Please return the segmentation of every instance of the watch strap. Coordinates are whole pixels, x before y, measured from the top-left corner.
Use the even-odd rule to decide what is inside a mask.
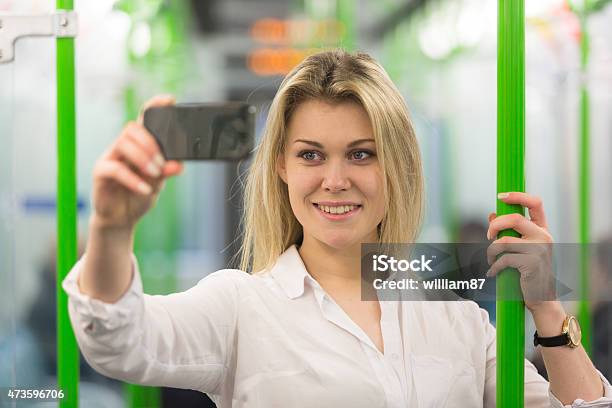
[[[560,335],[552,337],[539,337],[536,330],[534,334],[534,346],[540,345],[544,347],[549,347],[564,346],[570,344],[570,339],[568,334],[564,333]]]

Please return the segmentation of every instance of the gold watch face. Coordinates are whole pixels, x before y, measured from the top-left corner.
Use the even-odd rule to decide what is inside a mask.
[[[577,320],[574,316],[571,316],[568,322],[568,334],[570,338],[571,342],[571,346],[576,347],[580,344],[581,338],[581,330]]]

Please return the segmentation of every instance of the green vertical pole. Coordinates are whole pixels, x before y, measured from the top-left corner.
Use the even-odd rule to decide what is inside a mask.
[[[524,191],[525,185],[524,162],[525,110],[525,95],[524,0],[498,0],[498,99],[497,188],[497,192]],[[498,299],[496,308],[497,320],[497,387],[496,394],[498,407],[524,407],[524,308],[518,270],[508,268],[498,275],[496,285]],[[497,215],[515,213],[525,214],[523,208],[518,205],[509,205],[497,199]],[[515,230],[504,230],[498,236],[520,236]]]
[[[580,105],[580,137],[579,160],[579,231],[580,253],[580,299],[578,305],[578,319],[581,325],[582,337],[582,344],[586,352],[591,355],[591,319],[589,307],[589,256],[588,245],[590,237],[590,227],[589,198],[590,193],[589,184],[590,177],[589,166],[589,98],[586,79],[589,49],[589,39],[587,29],[587,17],[589,9],[589,1],[585,0],[583,7],[579,12],[581,31],[580,49],[581,53],[581,74]]]
[[[76,340],[69,321],[67,296],[61,288],[61,283],[77,259],[77,226],[76,165],[75,82],[74,38],[57,38],[56,65],[57,87],[57,161],[58,165],[57,180],[57,276],[56,280],[57,316],[57,368],[58,388],[64,391],[64,398],[60,403],[60,407],[78,407],[79,355]],[[56,7],[61,10],[73,10],[73,0],[57,0]]]
[[[355,0],[337,0],[336,7],[336,15],[337,19],[342,25],[342,33],[341,46],[348,51],[353,51],[355,47]]]

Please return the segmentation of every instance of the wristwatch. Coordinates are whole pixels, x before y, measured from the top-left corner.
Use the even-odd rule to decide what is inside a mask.
[[[578,322],[575,316],[567,315],[562,326],[562,334],[554,337],[539,337],[536,330],[534,334],[534,346],[540,345],[544,347],[568,346],[572,348],[578,347],[580,345],[581,337],[581,330]]]

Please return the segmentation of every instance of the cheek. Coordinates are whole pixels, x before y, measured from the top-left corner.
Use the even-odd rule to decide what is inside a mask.
[[[382,203],[384,199],[382,195],[383,193],[383,189],[382,176],[378,170],[374,171],[371,170],[359,172],[355,177],[356,182],[359,189],[366,197],[369,201]]]
[[[369,204],[372,215],[380,221],[384,216],[385,210],[385,205],[383,191],[383,183],[382,174],[378,171],[368,171],[361,174],[356,178],[357,182],[357,186]]]
[[[303,205],[306,198],[314,193],[320,185],[320,180],[315,171],[309,169],[293,168],[289,167],[287,174],[287,181],[290,200],[293,208],[297,210],[297,206]]]

